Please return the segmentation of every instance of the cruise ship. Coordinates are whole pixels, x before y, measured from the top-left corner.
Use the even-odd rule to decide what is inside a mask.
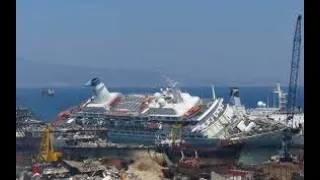
[[[239,113],[240,106],[235,106],[225,102],[223,98],[216,98],[213,87],[213,98],[210,100],[205,100],[182,91],[178,88],[177,83],[166,77],[168,86],[153,94],[131,94],[127,95],[117,92],[110,92],[103,82],[97,77],[88,81],[84,86],[93,88],[94,94],[91,98],[82,104],[60,114],[55,122],[58,126],[59,123],[94,124],[108,127],[108,140],[117,143],[132,143],[148,145],[155,144],[159,147],[169,147],[180,153],[180,149],[193,154],[196,149],[199,153],[213,153],[221,155],[236,153],[243,144],[260,145],[277,145],[281,144],[281,140],[282,130],[287,128],[278,122],[269,122],[262,119],[253,121]],[[236,96],[232,96],[234,102],[240,104],[240,99]]]

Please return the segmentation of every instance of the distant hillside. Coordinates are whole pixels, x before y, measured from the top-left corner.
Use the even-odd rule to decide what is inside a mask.
[[[154,86],[159,85],[164,83],[163,73],[158,72],[151,70],[126,69],[116,68],[94,68],[90,67],[62,65],[54,64],[50,64],[43,62],[38,62],[25,60],[21,59],[17,59],[16,64],[16,81],[17,87],[51,86],[80,86],[86,82],[86,81],[95,76],[99,77],[109,86]],[[192,77],[188,77],[184,75],[172,74],[166,74],[169,76],[178,81],[182,85],[208,85],[212,80],[211,78],[205,79],[199,79]]]
[[[283,77],[278,77],[271,73],[264,77],[258,77],[254,74],[245,76],[230,76],[230,72],[227,70],[223,73],[212,72],[216,76],[198,77],[197,76],[201,69],[195,71],[191,74],[183,74],[160,72],[156,69],[152,69],[148,70],[144,69],[107,68],[97,68],[73,65],[50,64],[45,62],[31,61],[17,58],[16,63],[16,81],[17,87],[32,87],[55,86],[73,86],[78,87],[83,85],[86,81],[95,76],[99,77],[109,86],[153,86],[163,85],[165,82],[163,75],[164,74],[179,82],[181,86],[200,86],[204,85],[207,86],[213,83],[217,86],[274,86],[277,81],[280,81],[283,86],[288,85],[288,74],[284,74]],[[299,85],[303,85],[303,72],[300,75]]]

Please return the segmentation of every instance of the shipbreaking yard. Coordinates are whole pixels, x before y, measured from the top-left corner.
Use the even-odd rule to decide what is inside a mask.
[[[95,87],[95,97],[59,114],[52,124],[34,120],[29,112],[25,109],[16,109],[16,151],[17,179],[70,179],[132,180],[136,179],[147,180],[171,179],[178,180],[224,180],[297,180],[304,179],[304,114],[299,111],[295,105],[300,55],[301,33],[301,16],[299,15],[297,21],[294,43],[288,98],[286,102],[279,85],[278,91],[279,97],[279,106],[276,112],[263,106],[255,109],[257,114],[262,109],[270,114],[266,115],[252,115],[241,105],[238,88],[234,88],[231,94],[232,104],[223,103],[223,98],[216,98],[213,87],[213,100],[210,104],[203,104],[199,97],[194,97],[187,93],[182,93],[175,82],[168,80],[171,87],[153,95],[138,95],[124,96],[116,92],[109,92],[104,84],[97,77],[90,80],[85,86]],[[239,163],[240,153],[244,146],[265,145],[271,145],[276,146],[282,144],[279,155],[275,154],[263,163],[246,165]],[[303,146],[294,155],[290,149],[294,142]],[[126,141],[119,143],[118,139]],[[288,107],[282,106],[285,102]],[[272,119],[269,115],[277,117]]]
[[[151,156],[146,153],[146,154],[135,158],[135,160],[125,160],[120,157],[114,158],[109,158],[89,159],[82,161],[61,160],[60,162],[54,165],[41,166],[36,164],[33,165],[31,170],[27,171],[22,171],[20,175],[20,179],[24,179],[28,178],[33,179],[84,179],[111,180],[138,179],[142,180],[147,179],[159,180],[164,179],[227,179],[231,180],[235,179],[239,180],[272,179],[279,179],[283,180],[296,179],[303,179],[303,165],[298,163],[288,163],[270,162],[258,165],[250,166],[237,166],[233,164],[224,163],[214,164],[201,164],[201,160],[189,159],[174,164],[169,162],[165,162],[165,158],[161,158],[161,154],[156,155],[159,157]]]
[[[24,133],[17,134],[31,134],[31,136],[42,137],[40,148],[33,152],[33,161],[19,161],[23,169],[17,175],[17,179],[101,179],[105,180],[118,179],[124,180],[125,179],[150,179],[154,180],[161,179],[243,179],[289,179],[303,179],[304,170],[303,165],[303,154],[294,157],[293,162],[289,163],[281,163],[278,156],[270,157],[270,161],[262,164],[246,166],[237,163],[236,159],[228,159],[218,158],[209,160],[198,156],[196,152],[194,156],[189,157],[185,157],[183,151],[178,161],[170,158],[163,152],[156,152],[154,147],[150,146],[123,144],[111,143],[105,138],[107,129],[98,127],[88,126],[78,126],[72,125],[68,126],[54,127],[42,124],[36,124],[34,123],[25,129]],[[51,154],[62,154],[58,159],[52,158],[48,158]],[[44,151],[42,143],[47,143],[44,147],[54,147],[50,150]],[[45,137],[51,137],[54,145],[50,144],[50,138],[45,139]],[[31,154],[27,154],[24,158],[31,159]],[[29,139],[21,135],[16,138]],[[37,158],[38,154],[44,158]],[[49,127],[53,129],[45,129]]]

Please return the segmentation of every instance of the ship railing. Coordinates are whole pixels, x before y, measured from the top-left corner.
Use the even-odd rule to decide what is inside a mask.
[[[93,118],[97,118],[104,121],[107,120],[117,119],[121,120],[125,120],[144,121],[148,121],[167,122],[182,122],[186,123],[191,122],[198,122],[197,119],[193,118],[181,121],[183,120],[179,119],[167,119],[159,117],[160,118],[153,118],[149,116],[139,116],[136,114],[120,114],[123,116],[112,114],[114,115],[110,114],[92,113],[88,113],[80,112],[82,113],[78,113],[71,116],[71,118],[81,118],[79,119],[87,118],[91,119]]]
[[[209,121],[209,125],[208,123],[204,129],[208,128],[214,123],[217,121],[219,121],[219,119],[225,112],[227,108],[226,106],[224,109],[217,114],[217,116],[214,115],[214,113],[216,109],[212,112],[210,117],[207,117],[209,118],[205,120],[200,124],[204,124]],[[211,118],[213,118],[213,121],[208,120]]]
[[[265,128],[260,131],[258,130],[259,131],[254,130],[246,132],[242,132],[231,135],[230,134],[230,138],[239,137],[245,137],[249,135],[254,135],[263,134],[268,132],[270,133],[276,131],[282,130],[285,128],[275,128],[269,129],[269,128],[267,129]]]
[[[216,103],[218,104],[204,117],[200,120],[201,125],[202,124],[208,120],[209,118],[213,117],[215,120],[215,118],[214,114],[219,107],[220,103],[220,101]]]

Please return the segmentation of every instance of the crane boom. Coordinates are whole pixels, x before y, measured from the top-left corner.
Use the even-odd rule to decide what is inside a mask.
[[[300,56],[301,38],[301,15],[299,15],[297,19],[294,36],[293,45],[292,55],[290,76],[287,104],[286,108],[287,114],[287,124],[289,120],[293,120],[294,115],[295,111],[296,99],[297,85],[299,69]],[[289,146],[288,146],[292,139],[292,132],[290,128],[286,128],[288,129],[284,129],[282,139],[282,149],[280,159],[282,161],[290,161],[292,160],[291,156],[289,152]],[[293,126],[293,121],[292,124]]]
[[[301,37],[301,15],[299,15],[297,19],[295,30],[294,38],[293,43],[292,57],[291,64],[291,69],[288,94],[287,106],[288,120],[290,119],[293,119],[296,103],[297,84],[298,79],[299,67],[300,57]]]

